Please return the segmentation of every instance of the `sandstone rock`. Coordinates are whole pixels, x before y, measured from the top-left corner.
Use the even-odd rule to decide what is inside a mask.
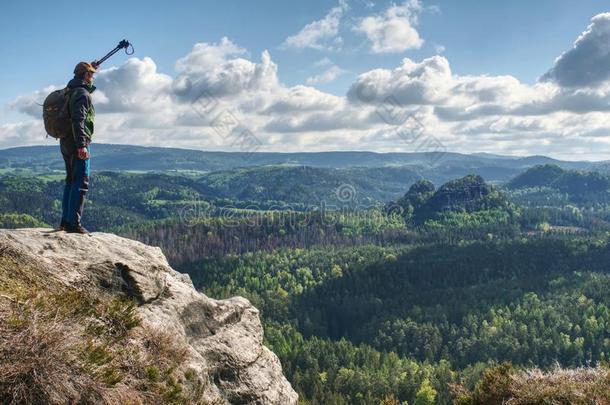
[[[94,233],[87,235],[71,234],[41,229],[0,230],[0,254],[7,249],[45,269],[49,276],[62,283],[80,288],[98,289],[106,293],[133,296],[140,303],[137,310],[143,324],[168,332],[189,347],[189,352],[184,367],[196,371],[199,377],[206,382],[202,400],[211,403],[262,404],[297,404],[297,395],[283,375],[278,357],[263,345],[263,331],[258,312],[246,299],[239,297],[223,300],[212,299],[196,291],[188,275],[179,273],[172,269],[160,249],[108,233]]]

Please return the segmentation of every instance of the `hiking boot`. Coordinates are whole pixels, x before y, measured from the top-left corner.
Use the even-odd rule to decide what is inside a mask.
[[[75,225],[68,225],[67,229],[65,230],[69,233],[73,233],[88,234],[89,232],[88,230],[81,225],[79,224]]]

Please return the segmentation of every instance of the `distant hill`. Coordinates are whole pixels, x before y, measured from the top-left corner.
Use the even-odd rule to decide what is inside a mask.
[[[390,200],[401,194],[405,187],[419,179],[419,175],[407,167],[353,168],[343,168],[339,169],[302,166],[263,166],[214,172],[201,176],[199,182],[220,197],[252,201],[279,201],[312,205],[318,205],[323,201],[329,204],[345,203],[350,202],[364,204]],[[340,192],[347,193],[341,197]]]
[[[606,202],[610,201],[610,175],[593,171],[588,171],[566,170],[556,165],[540,165],[529,169],[517,176],[507,183],[507,189],[514,190],[545,187],[566,194],[569,200],[575,202]]]
[[[488,209],[500,208],[506,206],[506,200],[497,191],[494,187],[486,183],[481,176],[475,175],[470,175],[459,179],[453,180],[443,185],[422,205],[421,210],[431,214],[446,211],[456,211],[471,212]]]
[[[531,168],[520,174],[507,183],[507,187],[510,189],[515,189],[537,187],[549,187],[557,181],[565,172],[559,165],[547,164],[545,165],[538,165]]]
[[[477,174],[492,182],[503,182],[523,171],[538,164],[554,163],[565,169],[588,169],[595,165],[590,162],[568,162],[555,160],[544,156],[516,157],[482,154],[469,155],[449,152],[439,155],[432,153],[381,153],[352,151],[296,153],[259,152],[253,153],[231,152],[218,152],[170,148],[136,146],[130,145],[92,144],[93,170],[171,171],[214,171],[268,165],[299,166],[308,166],[322,168],[343,168],[364,167],[371,168],[405,166],[414,172],[438,185],[452,179],[470,174]],[[52,170],[63,170],[63,163],[58,146],[31,146],[0,150],[0,166],[4,169],[25,169],[36,172],[42,172]]]
[[[199,207],[203,210],[211,205],[240,208],[288,208],[296,210],[312,209],[324,204],[327,210],[347,205],[364,208],[399,197],[408,186],[419,179],[418,174],[405,167],[363,168],[315,168],[304,166],[262,166],[204,173],[194,176],[185,176],[154,172],[134,173],[119,171],[99,171],[92,176],[87,208],[87,222],[93,230],[176,216],[189,207]],[[64,181],[62,176],[54,176],[51,180],[43,176],[0,174],[0,212],[14,215],[0,215],[0,223],[11,228],[26,224],[39,225],[43,223],[54,224],[57,218]]]
[[[479,215],[484,212],[498,211],[507,214],[511,211],[510,203],[502,193],[494,186],[486,183],[482,177],[477,175],[467,175],[467,176],[447,182],[437,189],[428,180],[420,180],[414,183],[403,197],[388,205],[388,209],[393,209],[396,205],[401,207],[401,212],[407,221],[420,226],[430,220],[439,220],[444,221],[448,219],[455,220],[455,214],[462,215],[461,221],[469,219],[468,214],[475,214]]]
[[[605,162],[601,162],[594,164],[593,169],[601,173],[610,174],[610,162],[606,161]]]

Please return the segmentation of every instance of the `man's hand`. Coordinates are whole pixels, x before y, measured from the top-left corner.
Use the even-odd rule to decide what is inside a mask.
[[[89,153],[86,147],[81,147],[83,148],[78,148],[78,158],[82,160],[85,160],[89,158]]]

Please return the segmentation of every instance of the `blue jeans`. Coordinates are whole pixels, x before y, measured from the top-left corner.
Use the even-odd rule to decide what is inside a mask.
[[[90,171],[90,159],[80,160],[77,155],[77,150],[73,142],[61,142],[61,150],[66,169],[66,176],[62,202],[62,221],[73,226],[80,225],[83,213],[86,196],[89,189]],[[90,146],[87,147],[90,154]]]

